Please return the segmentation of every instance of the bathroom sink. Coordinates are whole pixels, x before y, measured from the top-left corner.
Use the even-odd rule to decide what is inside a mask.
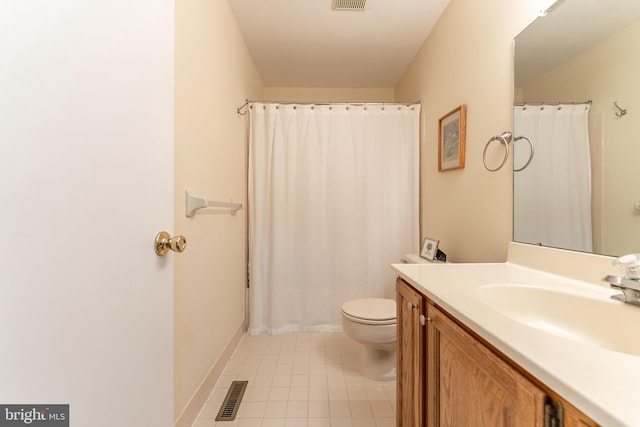
[[[640,324],[640,308],[612,300],[608,297],[612,294],[606,288],[595,290],[591,293],[582,291],[566,291],[551,287],[514,284],[491,284],[479,287],[476,291],[478,297],[482,302],[501,314],[530,327],[568,339],[585,342],[613,351],[640,356],[640,335],[634,332],[635,325]]]

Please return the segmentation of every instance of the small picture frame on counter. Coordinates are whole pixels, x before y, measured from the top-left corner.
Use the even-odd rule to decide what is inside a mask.
[[[447,262],[447,258],[446,253],[445,253],[439,248],[438,247],[435,257],[435,262],[440,262],[445,263]]]
[[[435,240],[428,237],[424,239],[422,247],[420,254],[421,257],[429,261],[433,262],[437,252],[438,248],[439,240]]]

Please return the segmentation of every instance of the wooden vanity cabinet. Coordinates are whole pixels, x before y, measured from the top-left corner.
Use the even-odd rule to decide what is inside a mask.
[[[396,410],[398,427],[425,427],[425,415],[426,359],[425,351],[426,337],[426,327],[421,324],[421,318],[425,324],[426,316],[426,298],[405,282],[398,278],[396,287],[397,305],[397,405]]]
[[[521,427],[544,427],[544,407],[547,397],[546,393],[512,368],[432,304],[427,304],[427,379],[427,426]]]
[[[398,360],[397,373],[397,427],[456,427],[463,426],[486,427],[547,427],[599,427],[597,424],[489,345],[454,318],[443,311],[421,293],[399,278],[396,285],[397,293]],[[561,406],[564,417],[562,424],[556,419],[544,415],[555,406]]]
[[[591,419],[574,407],[567,402],[559,398],[558,399],[563,402],[564,408],[564,422],[563,427],[601,427],[596,422]]]

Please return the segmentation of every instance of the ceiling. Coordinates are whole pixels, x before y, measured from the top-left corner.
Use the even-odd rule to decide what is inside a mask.
[[[623,28],[640,20],[640,0],[566,0],[558,1],[553,11],[535,21],[515,38],[516,53],[515,58],[515,86],[519,87],[557,67]]]
[[[332,10],[332,0],[227,0],[232,9],[247,46],[265,86],[272,87],[353,88],[393,88],[403,75],[447,5],[449,0],[367,0],[364,11]]]

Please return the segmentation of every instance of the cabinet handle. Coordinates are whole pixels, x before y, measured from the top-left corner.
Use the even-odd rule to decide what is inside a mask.
[[[410,302],[408,302],[407,305],[407,309],[411,311],[412,310],[417,307],[417,306]]]
[[[426,318],[424,315],[420,315],[419,318],[420,324],[423,326],[427,325],[426,324],[427,319]]]

